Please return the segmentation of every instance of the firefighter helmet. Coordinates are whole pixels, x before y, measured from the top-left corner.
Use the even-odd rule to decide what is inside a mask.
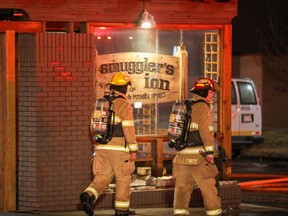
[[[193,88],[189,91],[191,92],[195,92],[204,90],[208,90],[219,91],[220,89],[220,87],[217,82],[216,82],[211,79],[207,78],[201,78],[197,79],[194,83],[194,85]]]
[[[114,74],[112,78],[110,83],[111,85],[122,86],[127,85],[131,85],[131,83],[130,76],[129,76],[122,72],[118,72]]]

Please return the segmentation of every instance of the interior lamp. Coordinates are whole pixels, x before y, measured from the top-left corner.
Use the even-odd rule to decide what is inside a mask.
[[[135,24],[140,27],[143,28],[155,28],[156,24],[155,20],[154,22],[154,18],[145,8],[138,17],[136,21],[135,19]]]

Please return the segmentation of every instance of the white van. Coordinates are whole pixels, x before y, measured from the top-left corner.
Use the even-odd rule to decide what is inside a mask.
[[[259,99],[257,95],[256,87],[254,83],[251,79],[247,78],[232,78],[232,96],[231,103],[232,101],[231,114],[232,140],[232,144],[245,144],[261,143],[265,140],[262,135],[262,116],[261,107]]]

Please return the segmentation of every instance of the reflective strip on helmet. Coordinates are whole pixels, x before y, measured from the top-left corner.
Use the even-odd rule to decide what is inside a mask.
[[[208,128],[210,132],[213,131],[214,131],[214,127],[213,126],[209,126]]]
[[[174,215],[189,215],[189,211],[185,209],[174,209],[173,211]]]
[[[136,143],[129,143],[129,147],[130,151],[134,152],[138,150],[138,144]]]
[[[206,213],[208,216],[213,216],[220,215],[222,213],[222,209],[218,209],[214,210],[207,210]]]
[[[204,146],[205,152],[214,152],[214,145],[210,146]]]
[[[134,120],[122,120],[122,125],[123,127],[134,126]]]
[[[119,208],[128,209],[130,206],[130,201],[115,201],[115,205],[114,203],[116,209]]]
[[[199,150],[205,150],[202,148],[186,148],[178,152],[178,154],[199,154]]]
[[[209,89],[213,90],[214,88],[214,81],[208,78],[200,78],[195,85],[196,88],[202,89],[206,88],[204,89]]]
[[[112,150],[121,151],[128,152],[129,154],[129,149],[122,146],[105,145],[96,145],[95,149],[98,150],[96,149],[107,150]]]
[[[91,186],[88,186],[84,191],[84,192],[88,192],[92,193],[95,197],[95,200],[97,200],[99,195],[98,194],[97,190]]]
[[[199,125],[197,123],[193,122],[191,122],[190,126],[190,130],[198,130],[199,129]]]

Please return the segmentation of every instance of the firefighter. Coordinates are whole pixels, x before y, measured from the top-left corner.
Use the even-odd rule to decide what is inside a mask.
[[[95,143],[95,154],[93,160],[93,173],[94,177],[92,182],[90,184],[80,195],[80,199],[83,209],[88,216],[93,216],[94,214],[93,205],[107,187],[115,176],[116,182],[116,187],[114,204],[115,212],[115,216],[135,215],[135,210],[130,209],[130,191],[131,175],[135,169],[135,161],[138,148],[135,135],[134,119],[131,105],[126,100],[126,96],[128,85],[131,85],[130,77],[122,72],[117,72],[112,78],[110,84],[110,93],[116,99],[112,101],[115,120],[115,130],[113,130],[113,135],[111,140],[106,144]]]
[[[188,139],[190,143],[186,148],[177,152],[177,154],[173,160],[173,176],[175,179],[175,187],[173,209],[174,215],[189,215],[189,206],[191,194],[196,185],[198,186],[201,192],[203,198],[206,215],[212,216],[213,215],[222,215],[221,204],[221,200],[218,194],[215,177],[217,176],[218,172],[217,167],[215,166],[213,157],[214,151],[214,138],[213,119],[211,105],[216,91],[220,90],[220,86],[214,81],[208,78],[200,78],[195,81],[194,87],[189,91],[193,93],[192,102],[191,122],[188,128]],[[200,137],[195,139],[192,137],[196,137]]]

